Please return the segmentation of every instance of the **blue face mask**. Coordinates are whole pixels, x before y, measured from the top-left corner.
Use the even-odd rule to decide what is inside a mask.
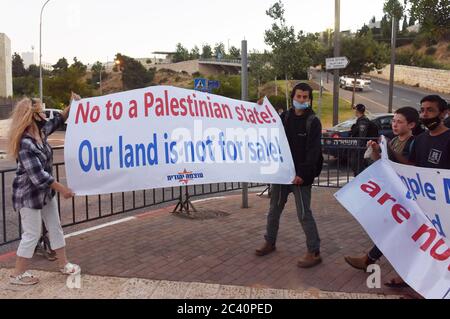
[[[293,100],[293,105],[295,109],[301,110],[305,110],[309,108],[310,106],[309,102],[301,103],[295,100]]]

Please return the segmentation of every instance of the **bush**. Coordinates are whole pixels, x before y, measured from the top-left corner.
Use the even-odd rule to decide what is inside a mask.
[[[430,33],[421,33],[417,35],[413,42],[413,46],[417,49],[419,49],[424,45],[429,46],[436,45],[437,43],[435,35],[434,35]]]
[[[435,54],[437,50],[436,47],[428,47],[425,52],[426,55],[433,55]]]
[[[433,57],[424,55],[419,53],[408,50],[405,50],[398,53],[396,58],[397,64],[410,66],[414,66],[426,68],[431,68],[442,69],[446,67],[435,61]]]
[[[286,110],[286,100],[285,95],[281,95],[277,96],[270,96],[269,99],[270,102],[277,111],[279,108],[283,108],[283,110]]]

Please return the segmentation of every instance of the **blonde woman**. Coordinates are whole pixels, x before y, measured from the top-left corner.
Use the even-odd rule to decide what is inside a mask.
[[[61,114],[56,114],[53,119],[47,120],[39,99],[24,98],[17,103],[11,116],[11,124],[9,133],[8,152],[17,162],[16,175],[13,182],[13,202],[14,210],[20,212],[23,234],[16,255],[16,263],[14,271],[10,278],[10,283],[18,285],[31,285],[39,283],[39,279],[31,274],[27,269],[29,261],[32,257],[41,235],[43,221],[48,231],[51,248],[55,250],[61,272],[68,275],[81,273],[80,267],[75,264],[69,263],[66,257],[64,236],[59,217],[55,192],[60,192],[65,199],[75,196],[70,189],[56,181],[52,174],[53,151],[46,138],[65,122],[68,116],[70,107],[66,108]],[[78,95],[72,93],[72,99],[79,99]]]

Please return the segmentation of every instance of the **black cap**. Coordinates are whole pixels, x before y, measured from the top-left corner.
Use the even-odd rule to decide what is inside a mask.
[[[365,105],[361,104],[357,104],[355,107],[355,109],[361,113],[364,113],[366,108],[365,109]]]

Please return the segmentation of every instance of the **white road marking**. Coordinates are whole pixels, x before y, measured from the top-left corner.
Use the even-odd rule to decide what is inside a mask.
[[[89,228],[71,233],[64,236],[66,238],[68,238],[80,235],[81,234],[85,233],[99,229],[117,224],[129,221],[134,219],[137,217],[128,217],[126,218],[125,218],[114,221],[99,225]]]
[[[224,196],[220,196],[218,197],[214,197],[202,199],[196,200],[191,202],[193,203],[197,203],[216,199],[222,199],[226,197]]]

